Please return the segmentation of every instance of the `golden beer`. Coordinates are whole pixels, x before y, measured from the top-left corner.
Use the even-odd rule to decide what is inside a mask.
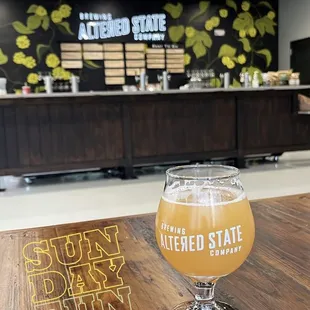
[[[248,256],[254,243],[255,233],[254,221],[251,209],[239,177],[240,171],[235,167],[216,165],[190,165],[175,167],[167,170],[165,186],[160,202],[156,219],[156,237],[159,248],[165,258],[178,272],[189,277],[193,280],[196,291],[194,300],[182,303],[173,308],[173,310],[236,310],[231,306],[221,301],[216,301],[214,297],[214,289],[218,279],[227,275],[238,269]]]
[[[213,278],[221,277],[231,273],[240,267],[250,253],[254,240],[255,231],[253,217],[248,200],[244,196],[236,197],[236,194],[230,190],[209,188],[204,191],[216,197],[220,196],[227,200],[218,202],[211,205],[194,203],[190,195],[185,203],[183,198],[176,201],[171,201],[164,197],[161,198],[156,221],[156,234],[157,242],[162,253],[166,260],[179,272],[192,278],[208,277]]]

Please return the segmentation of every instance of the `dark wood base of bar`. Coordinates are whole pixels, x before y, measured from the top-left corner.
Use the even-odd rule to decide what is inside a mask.
[[[163,94],[91,96],[1,99],[0,104],[0,175],[21,175],[29,173],[55,172],[60,171],[120,167],[124,179],[135,178],[133,167],[147,165],[168,163],[209,161],[215,158],[234,159],[236,167],[245,168],[245,157],[263,154],[280,154],[284,152],[310,149],[310,118],[296,113],[298,105],[296,101],[299,92],[295,90],[269,90],[265,91],[254,91],[208,92]],[[310,89],[301,91],[305,94],[310,94]]]

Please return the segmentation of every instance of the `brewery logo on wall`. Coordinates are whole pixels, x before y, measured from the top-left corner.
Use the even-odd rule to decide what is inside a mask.
[[[112,13],[105,13],[101,14],[95,13],[85,13],[81,12],[79,15],[80,20],[78,38],[80,40],[90,40],[107,39],[117,37],[126,36],[132,33],[135,41],[164,41],[166,29],[166,14],[154,14],[133,16],[130,21],[129,17],[113,18]]]

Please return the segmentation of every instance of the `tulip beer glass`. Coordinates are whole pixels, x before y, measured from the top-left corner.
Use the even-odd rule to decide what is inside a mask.
[[[174,310],[229,310],[234,308],[226,304],[214,300],[214,288],[218,279],[231,273],[240,267],[249,255],[254,241],[255,231],[254,221],[250,206],[239,178],[239,170],[233,167],[216,165],[190,165],[172,168],[167,170],[165,188],[160,203],[156,219],[156,237],[158,245],[164,257],[178,272],[191,278],[195,284],[197,291],[194,301],[184,303],[175,307]]]

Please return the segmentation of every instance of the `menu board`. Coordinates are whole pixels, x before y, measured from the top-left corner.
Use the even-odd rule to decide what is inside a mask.
[[[134,76],[139,75],[147,69],[167,70],[170,73],[184,73],[184,49],[167,46],[147,47],[145,43],[82,43],[60,43],[61,53],[62,67],[69,69],[79,69],[83,68],[83,60],[102,61],[104,66],[105,80],[107,85],[120,85],[125,84],[125,76]]]

